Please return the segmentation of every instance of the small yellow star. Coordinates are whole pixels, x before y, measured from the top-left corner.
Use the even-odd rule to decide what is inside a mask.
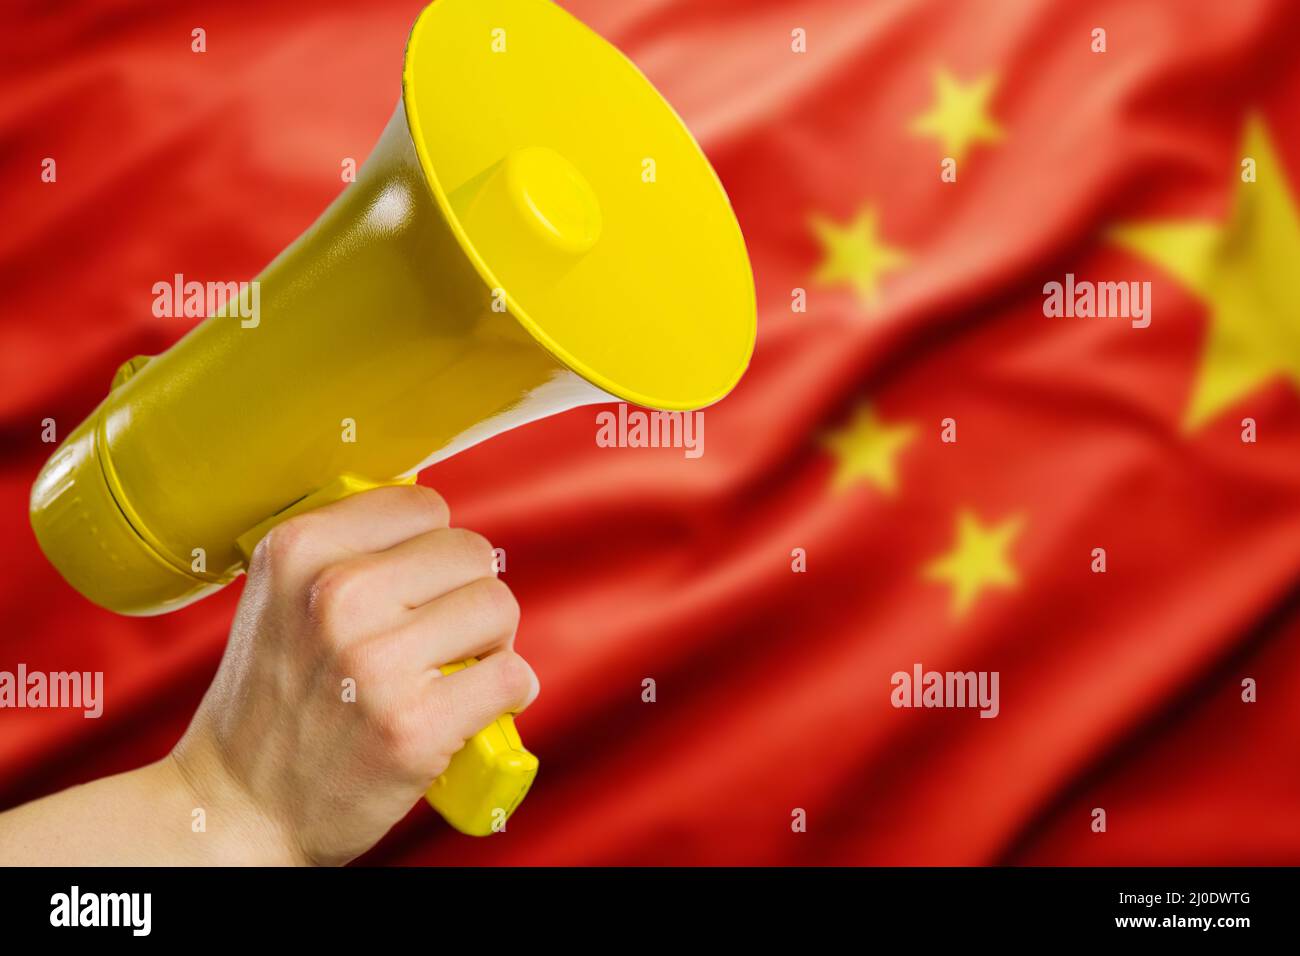
[[[1192,430],[1274,379],[1285,379],[1300,389],[1300,289],[1296,274],[1300,259],[1300,221],[1295,200],[1289,192],[1283,167],[1262,121],[1254,117],[1247,122],[1242,154],[1255,160],[1256,183],[1237,181],[1233,212],[1225,224],[1197,219],[1118,226],[1111,234],[1120,245],[1165,269],[1207,304],[1209,323],[1203,353],[1184,418],[1184,428]]]
[[[832,485],[836,491],[842,491],[857,480],[864,479],[886,494],[895,493],[897,486],[896,466],[898,454],[915,438],[916,428],[910,424],[889,425],[881,421],[868,403],[860,406],[847,426],[825,437],[825,444],[837,459]]]
[[[909,128],[915,135],[935,137],[942,142],[945,155],[961,162],[972,145],[981,142],[993,143],[1002,140],[1003,131],[989,113],[989,102],[996,88],[996,77],[991,73],[969,84],[963,84],[948,70],[939,68],[934,77],[936,101],[929,111],[915,118]]]
[[[1019,516],[985,527],[971,510],[963,510],[957,515],[956,542],[952,550],[927,565],[923,573],[927,579],[947,582],[953,587],[952,609],[955,616],[960,617],[967,611],[981,592],[988,588],[1012,589],[1020,582],[1017,571],[1006,553],[1023,527],[1023,519]]]
[[[878,235],[876,215],[872,207],[866,207],[848,224],[842,226],[815,214],[811,219],[811,228],[823,247],[824,257],[813,277],[814,282],[826,285],[849,284],[864,304],[872,304],[877,300],[880,280],[885,273],[901,267],[907,260],[905,253],[882,242]]]

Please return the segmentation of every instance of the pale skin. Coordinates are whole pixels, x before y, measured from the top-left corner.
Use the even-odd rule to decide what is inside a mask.
[[[520,609],[508,587],[495,576],[492,546],[478,534],[449,527],[448,507],[434,491],[418,486],[374,489],[277,525],[256,549],[219,670],[184,736],[166,758],[142,768],[77,786],[0,814],[0,863],[11,865],[339,865],[364,853],[403,817],[467,739],[503,713],[522,711],[539,692],[535,672],[513,649]],[[472,656],[481,663],[446,676],[438,668]],[[345,701],[345,680],[355,680],[355,702]],[[194,810],[203,810],[204,830],[196,833]]]

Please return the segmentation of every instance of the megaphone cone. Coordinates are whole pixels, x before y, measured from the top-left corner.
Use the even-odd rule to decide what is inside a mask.
[[[679,118],[629,60],[548,0],[439,0],[420,13],[406,50],[401,102],[355,182],[261,274],[243,298],[200,323],[165,353],[126,361],[103,402],[51,457],[33,487],[30,519],[44,553],[74,587],[102,607],[132,615],[174,610],[223,586],[244,568],[253,543],[279,519],[364,487],[412,479],[420,469],[502,431],[579,405],[617,398],[668,411],[699,408],[722,398],[744,373],[753,345],[756,320],[752,279],[740,230],[716,176]]]

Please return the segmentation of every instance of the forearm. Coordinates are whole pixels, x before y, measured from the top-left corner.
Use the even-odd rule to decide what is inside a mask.
[[[373,490],[286,520],[256,547],[222,663],[187,732],[167,758],[130,772],[76,787],[0,815],[0,865],[342,865],[371,849],[447,769],[454,752],[501,715],[521,712],[539,692],[536,674],[512,648],[519,621],[519,603],[496,576],[494,548],[478,534],[448,527],[447,504],[428,488],[404,487]],[[472,657],[477,665],[443,674],[442,666]]]
[[[285,865],[300,862],[277,830],[234,793],[202,793],[203,787],[189,779],[198,768],[183,770],[171,755],[160,761],[131,771],[71,788],[0,814],[0,865],[151,866],[190,865]]]

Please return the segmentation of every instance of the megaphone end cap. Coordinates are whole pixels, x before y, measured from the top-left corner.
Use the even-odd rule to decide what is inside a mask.
[[[173,611],[218,589],[221,584],[193,577],[168,564],[142,539],[119,508],[109,488],[98,455],[96,434],[99,414],[90,417],[70,435],[45,464],[32,487],[29,510],[30,522],[41,551],[71,586],[99,606],[124,615],[147,616]]]
[[[536,232],[540,239],[559,251],[575,258],[587,253],[598,240],[601,228],[600,206],[590,186],[572,164],[553,150],[545,147],[525,147],[510,154],[506,161],[506,174],[512,196],[523,218]]]

